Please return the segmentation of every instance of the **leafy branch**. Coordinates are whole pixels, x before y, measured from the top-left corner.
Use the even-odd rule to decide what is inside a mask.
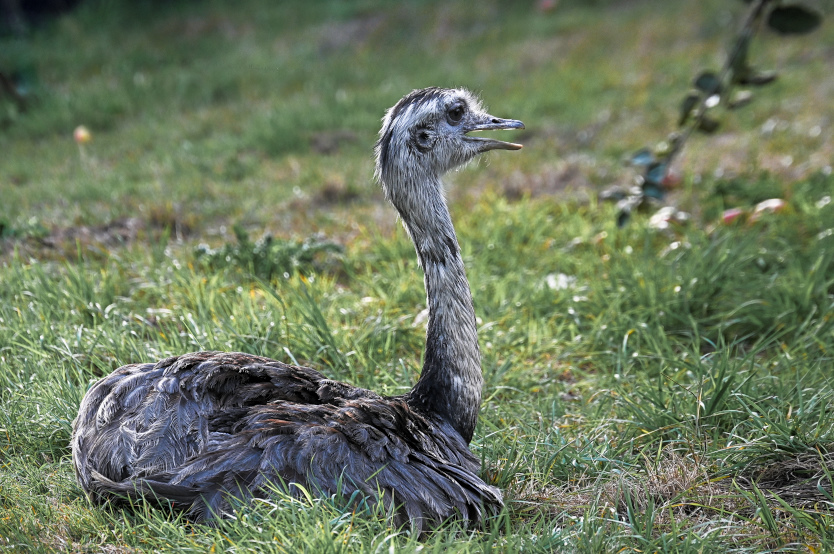
[[[641,171],[634,186],[624,191],[618,187],[604,191],[601,196],[605,200],[617,201],[619,227],[628,223],[632,211],[664,198],[667,184],[671,181],[669,173],[670,167],[694,132],[714,134],[721,124],[710,112],[721,105],[732,111],[747,105],[755,98],[753,92],[746,87],[758,87],[772,83],[778,76],[775,71],[757,69],[750,64],[749,53],[752,40],[765,21],[768,28],[782,35],[806,34],[816,29],[822,22],[822,13],[805,3],[791,0],[744,0],[750,7],[720,71],[703,71],[695,77],[692,88],[682,101],[678,123],[679,129],[653,149],[643,148],[632,155],[628,163]]]

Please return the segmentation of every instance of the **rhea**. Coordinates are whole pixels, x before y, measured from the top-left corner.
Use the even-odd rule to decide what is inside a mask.
[[[454,517],[475,525],[502,507],[502,493],[479,477],[480,464],[469,448],[481,403],[483,382],[474,308],[460,250],[444,195],[441,175],[492,149],[518,150],[522,145],[467,134],[474,131],[524,128],[523,122],[489,116],[473,93],[460,89],[425,88],[408,93],[386,112],[375,148],[375,175],[413,242],[424,277],[429,312],[422,372],[415,386],[404,395],[388,396],[329,379],[315,370],[245,353],[202,352],[180,355],[156,362],[125,365],[94,384],[84,397],[74,424],[71,442],[74,467],[81,486],[96,503],[142,497],[170,502],[197,521],[231,514],[233,501],[268,495],[271,487],[284,486],[291,492],[303,488],[321,496],[361,494],[382,505],[398,525],[408,523],[420,533]]]

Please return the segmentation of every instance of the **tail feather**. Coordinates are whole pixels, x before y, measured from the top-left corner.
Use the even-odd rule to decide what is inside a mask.
[[[100,499],[108,499],[119,498],[132,500],[142,498],[153,500],[161,504],[167,501],[181,508],[188,508],[201,499],[202,493],[198,488],[172,484],[148,479],[126,479],[118,482],[110,479],[94,470],[91,470],[91,492],[95,493]]]

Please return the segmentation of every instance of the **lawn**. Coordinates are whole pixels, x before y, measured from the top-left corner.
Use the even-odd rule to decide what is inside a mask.
[[[743,110],[724,113],[718,134],[691,138],[674,169],[681,181],[665,200],[691,217],[661,229],[643,212],[618,229],[616,207],[596,200],[601,189],[634,178],[623,158],[664,138],[676,125],[680,102],[700,69],[719,67],[745,9],[743,2],[593,1],[563,0],[547,11],[537,2],[459,1],[111,2],[92,0],[22,38],[0,37],[0,71],[21,73],[34,98],[25,111],[0,95],[0,551],[375,552],[613,552],[834,551],[834,186],[834,30],[827,24],[811,35],[789,39],[763,34],[754,41],[753,60],[781,76]],[[394,395],[405,391],[418,379],[425,331],[425,291],[411,244],[373,179],[372,148],[383,112],[409,90],[431,85],[467,87],[478,92],[494,115],[524,120],[527,130],[505,134],[525,149],[495,153],[447,177],[448,194],[474,298],[486,386],[472,449],[483,461],[482,476],[504,492],[507,509],[479,530],[448,525],[422,541],[391,525],[372,508],[337,498],[297,500],[276,489],[274,499],[243,505],[217,528],[192,524],[178,514],[141,503],[130,509],[100,508],[89,502],[74,479],[68,441],[79,403],[92,382],[123,364],[204,349],[241,351],[314,366],[328,376]],[[723,223],[724,209],[752,207],[768,198],[782,198],[785,207]],[[93,139],[81,146],[72,140],[75,126],[86,125]]]

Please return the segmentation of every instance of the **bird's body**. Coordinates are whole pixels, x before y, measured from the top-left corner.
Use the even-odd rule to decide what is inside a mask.
[[[372,497],[383,491],[382,500],[395,513],[397,524],[412,520],[420,528],[424,520],[441,521],[460,512],[466,519],[480,520],[482,507],[500,506],[501,494],[477,477],[479,464],[460,435],[444,420],[413,409],[405,397],[382,397],[370,391],[327,379],[312,369],[287,365],[270,359],[238,353],[199,352],[168,359],[157,363],[125,366],[96,384],[85,399],[76,427],[76,465],[82,485],[96,499],[147,492],[188,508],[196,520],[230,512],[229,497],[263,496],[265,483],[297,483],[314,494],[330,495],[339,492],[349,497],[356,489]],[[96,474],[79,468],[95,468]]]
[[[377,176],[413,241],[424,273],[430,312],[423,369],[417,385],[406,395],[389,397],[329,379],[314,370],[242,353],[198,352],[151,363],[124,366],[96,383],[83,399],[72,435],[73,461],[80,484],[95,501],[140,496],[169,500],[198,519],[222,516],[230,511],[229,499],[268,495],[269,486],[285,484],[290,492],[300,492],[294,483],[317,495],[350,494],[357,491],[382,503],[398,523],[409,522],[420,531],[454,516],[476,523],[502,506],[501,492],[478,477],[479,462],[469,449],[481,400],[482,379],[474,310],[454,230],[442,192],[440,175],[484,151],[497,148],[518,149],[518,145],[465,135],[468,131],[524,127],[518,121],[496,119],[482,111],[476,99],[464,90],[430,89],[411,92],[387,112],[377,147]]]

